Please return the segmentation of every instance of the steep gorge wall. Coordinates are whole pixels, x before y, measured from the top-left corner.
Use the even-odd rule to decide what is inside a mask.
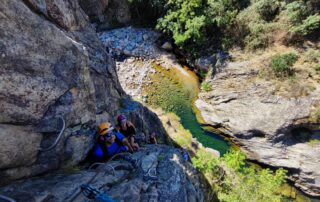
[[[3,0],[0,6],[0,143],[0,184],[4,184],[16,179],[42,174],[51,170],[74,165],[85,159],[93,145],[94,127],[103,120],[111,120],[121,112],[127,113],[137,125],[140,133],[144,138],[148,135],[155,125],[160,125],[158,118],[144,107],[130,100],[123,91],[118,81],[113,60],[99,40],[91,24],[87,15],[80,6],[77,0]],[[53,143],[62,125],[59,117],[64,117],[66,124],[66,130],[58,144],[53,150],[40,152],[40,147],[47,148]],[[161,141],[165,141],[164,131],[160,126],[159,132]]]

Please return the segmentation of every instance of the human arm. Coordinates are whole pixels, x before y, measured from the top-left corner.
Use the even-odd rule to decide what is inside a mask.
[[[130,144],[130,143],[127,138],[126,138],[119,132],[116,133],[116,138],[121,141],[121,143],[125,146],[127,146],[129,151],[132,152],[133,152],[133,149],[131,145]]]

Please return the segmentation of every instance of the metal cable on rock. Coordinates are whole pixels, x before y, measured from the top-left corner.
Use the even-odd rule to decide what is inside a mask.
[[[50,147],[46,148],[40,148],[39,150],[43,152],[48,151],[54,148],[58,143],[61,138],[63,133],[64,133],[65,127],[65,121],[63,117],[59,117],[62,121],[63,125],[62,130],[61,128],[60,132],[55,141]]]
[[[0,195],[0,199],[2,199],[6,201],[13,202],[17,202],[15,200],[6,196],[2,195]]]

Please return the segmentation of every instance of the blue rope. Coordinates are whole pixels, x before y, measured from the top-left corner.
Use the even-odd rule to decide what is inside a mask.
[[[91,199],[95,199],[99,201],[100,202],[118,202],[114,200],[111,197],[104,193],[101,193],[100,191],[93,187],[85,184],[81,186],[82,193],[88,198]]]
[[[102,193],[103,194],[98,194],[95,199],[101,202],[116,202],[116,201],[112,199],[112,198],[107,195]]]

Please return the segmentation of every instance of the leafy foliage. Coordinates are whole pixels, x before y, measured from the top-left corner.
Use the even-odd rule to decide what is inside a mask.
[[[204,81],[204,82],[201,83],[201,89],[207,92],[211,91],[212,89],[212,88],[209,82]]]
[[[224,161],[226,165],[230,168],[231,168],[236,171],[240,171],[243,167],[245,164],[245,160],[246,158],[244,154],[238,150],[231,150],[230,152],[223,157],[222,156],[222,161]]]
[[[194,166],[195,167],[202,172],[209,173],[213,171],[218,165],[218,159],[212,156],[213,155],[208,155],[205,151],[201,150],[197,153],[197,156],[192,158],[192,162]]]
[[[274,0],[130,0],[135,8],[132,13],[138,13],[141,19],[158,19],[156,28],[161,31],[172,37],[177,45],[191,56],[197,56],[201,53],[209,52],[211,47],[219,45],[222,48],[228,48],[237,45],[250,50],[254,50],[260,48],[264,48],[273,43],[279,31],[281,33],[290,32],[290,35],[284,35],[284,41],[288,41],[296,39],[294,36],[313,36],[320,28],[320,18],[319,14],[320,4],[320,0],[292,0],[288,1]]]
[[[226,173],[223,180],[219,185],[216,182],[214,185],[217,192],[219,200],[229,202],[239,201],[248,202],[265,202],[269,201],[273,202],[277,202],[281,201],[282,197],[278,192],[281,186],[286,180],[286,170],[280,169],[274,172],[269,169],[258,169],[253,166],[246,165],[245,161],[246,157],[240,150],[232,150],[219,159],[216,159],[207,155],[204,151],[198,152],[196,157],[192,158],[193,165],[202,172],[213,179],[217,179],[216,175],[220,175],[222,173],[216,172],[218,167],[224,167]]]
[[[281,6],[279,1],[277,0],[261,0],[260,2],[259,0],[256,6],[258,12],[262,19],[266,21],[270,21],[274,19],[275,17],[279,12]]]
[[[294,2],[287,4],[286,7],[285,13],[288,18],[289,22],[293,25],[296,25],[300,23],[305,19],[308,14],[307,10],[307,6],[301,1],[294,1]]]
[[[298,57],[293,53],[288,53],[286,54],[278,54],[272,57],[271,62],[271,67],[274,72],[279,76],[288,75],[291,73],[293,64],[297,61]]]
[[[203,14],[203,7],[202,0],[189,0],[191,1],[179,0],[175,1],[173,0],[169,0],[167,4],[169,9],[164,17],[158,20],[157,28],[167,33],[171,33],[176,44],[180,46],[185,42],[192,39],[196,43],[203,38],[203,34],[202,30],[204,27],[206,18]]]
[[[320,15],[316,14],[316,15],[309,16],[309,17],[304,20],[303,20],[302,24],[295,26],[290,29],[291,32],[301,35],[306,36],[312,34],[316,31],[320,30]]]

